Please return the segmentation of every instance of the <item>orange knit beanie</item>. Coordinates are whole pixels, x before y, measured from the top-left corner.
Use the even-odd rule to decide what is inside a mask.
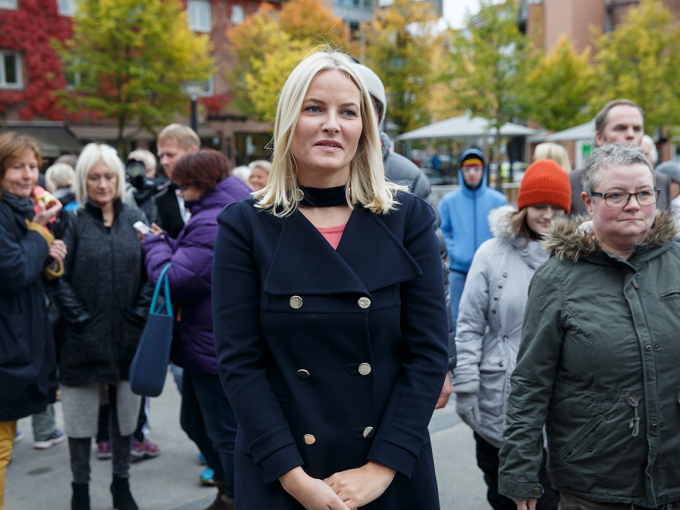
[[[571,204],[571,187],[568,174],[555,161],[544,159],[532,163],[526,171],[522,179],[517,200],[518,211],[530,205],[545,204],[557,206],[569,213]]]

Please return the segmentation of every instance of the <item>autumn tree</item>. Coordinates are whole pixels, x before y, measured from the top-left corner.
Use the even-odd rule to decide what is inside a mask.
[[[468,16],[465,28],[455,34],[449,58],[449,67],[444,76],[451,89],[450,101],[462,110],[469,111],[471,115],[487,119],[496,135],[494,155],[499,158],[502,141],[500,128],[515,117],[525,117],[531,100],[527,86],[527,80],[534,68],[536,60],[532,45],[517,27],[515,3],[510,1],[503,4],[495,4],[490,0],[482,0],[478,16]],[[499,178],[497,186],[501,184]]]
[[[245,22],[228,30],[227,35],[235,55],[235,61],[229,77],[234,98],[233,105],[244,114],[256,116],[262,119],[274,119],[277,97],[291,71],[310,53],[323,46],[330,46],[349,53],[356,51],[356,43],[352,42],[348,29],[341,19],[335,16],[318,0],[292,0],[284,4],[280,12],[264,2],[256,13],[246,18]]]
[[[210,56],[211,47],[207,35],[196,35],[189,29],[183,3],[179,0],[81,0],[73,22],[73,38],[65,43],[54,41],[54,45],[65,64],[67,73],[74,78],[72,90],[61,92],[61,102],[69,111],[90,110],[104,117],[116,120],[118,129],[117,145],[124,150],[126,138],[124,128],[135,123],[140,129],[154,133],[155,126],[168,123],[188,102],[178,87],[181,81],[208,79],[213,69],[213,60]]]
[[[596,85],[596,74],[590,62],[590,50],[586,49],[579,56],[566,36],[562,36],[554,50],[549,54],[543,55],[535,69],[528,77],[527,84],[530,90],[531,100],[529,106],[531,118],[550,131],[559,131],[588,121],[592,116],[589,111],[588,104],[594,93]]]
[[[595,42],[598,90],[591,102],[594,112],[614,98],[629,98],[642,107],[645,113],[646,130],[651,133],[654,128],[663,125],[680,125],[680,64],[679,41],[680,33],[672,14],[660,0],[644,0],[637,6],[631,7],[615,30],[600,35]]]
[[[389,7],[376,8],[371,19],[362,26],[365,42],[363,63],[372,69],[382,79],[388,98],[386,117],[397,125],[399,132],[409,131],[428,123],[430,119],[428,108],[429,91],[433,83],[432,62],[433,53],[442,42],[436,27],[437,19],[429,2],[413,2],[409,0],[394,0]]]

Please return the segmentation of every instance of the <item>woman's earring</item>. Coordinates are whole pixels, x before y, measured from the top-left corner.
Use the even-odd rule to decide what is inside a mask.
[[[302,190],[298,188],[295,191],[295,199],[299,202],[301,202],[304,198],[304,194]]]

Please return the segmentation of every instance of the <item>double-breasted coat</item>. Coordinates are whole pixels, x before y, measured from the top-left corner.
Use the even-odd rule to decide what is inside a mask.
[[[439,509],[439,503],[428,426],[447,371],[447,320],[439,247],[432,224],[435,216],[429,205],[409,193],[398,194],[399,208],[386,215],[377,215],[360,206],[355,206],[336,251],[299,211],[283,219],[256,208],[254,198],[230,205],[220,214],[213,271],[214,330],[221,380],[239,422],[235,456],[236,482],[235,493],[237,510],[290,510],[303,508],[281,486],[277,478],[299,465],[312,477],[323,479],[339,471],[361,467],[371,459],[398,471],[393,481],[382,496],[364,508],[376,510]]]

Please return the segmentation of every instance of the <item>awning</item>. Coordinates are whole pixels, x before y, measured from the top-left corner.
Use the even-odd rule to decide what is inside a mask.
[[[452,118],[432,124],[398,136],[397,140],[432,139],[475,138],[483,136],[495,136],[495,129],[489,125],[489,121],[478,117],[470,117],[465,115]],[[500,130],[501,136],[508,137],[527,136],[535,134],[536,130],[512,123],[506,123]]]
[[[78,139],[86,141],[94,141],[115,142],[118,137],[118,127],[113,125],[70,124],[70,127]],[[139,130],[136,126],[125,127],[123,132],[126,139],[141,140],[155,140],[157,136],[145,130]],[[210,138],[218,135],[218,132],[206,125],[198,125],[198,132],[200,138]],[[156,128],[156,132],[160,132],[164,128],[161,126]]]
[[[7,121],[6,125],[8,130],[22,133],[31,136],[37,140],[40,146],[43,157],[55,158],[65,153],[79,153],[82,148],[82,144],[77,139],[75,135],[64,122],[54,121]]]
[[[553,134],[546,137],[546,141],[552,142],[563,141],[590,140],[594,140],[596,131],[595,124],[595,120],[590,121],[590,122],[567,129]]]

